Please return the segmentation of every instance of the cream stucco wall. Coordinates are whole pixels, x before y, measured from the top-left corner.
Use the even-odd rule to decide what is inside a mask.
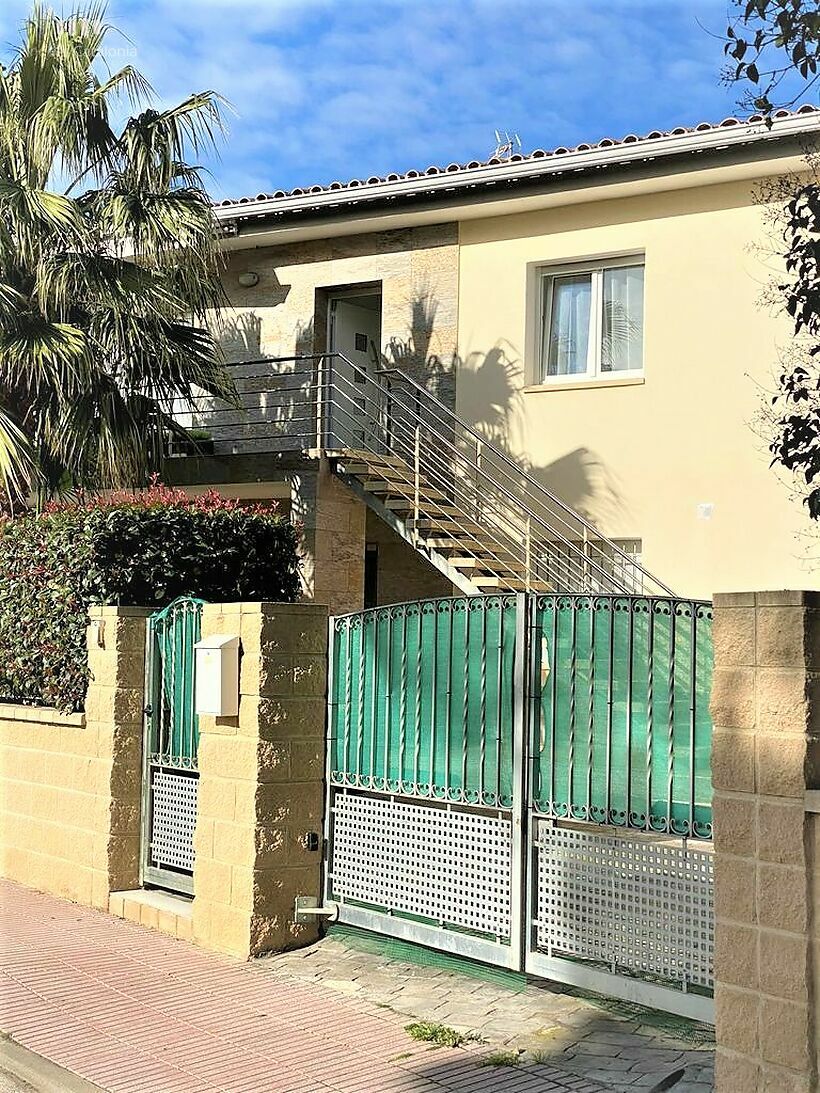
[[[812,585],[810,527],[803,508],[771,470],[764,440],[753,430],[789,327],[761,304],[761,292],[772,272],[756,245],[766,244],[767,230],[750,182],[736,182],[462,223],[460,230],[458,411],[477,427],[502,439],[532,467],[532,472],[611,536],[642,539],[644,564],[681,595],[708,596],[715,590]],[[536,309],[532,297],[533,265],[638,252],[645,253],[645,381],[640,384],[572,389],[527,389],[535,374],[532,328]],[[700,505],[713,505],[710,520],[698,513]]]

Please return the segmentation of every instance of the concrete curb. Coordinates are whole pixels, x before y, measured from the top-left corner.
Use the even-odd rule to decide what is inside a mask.
[[[102,1088],[87,1081],[17,1043],[5,1033],[0,1033],[0,1070],[5,1070],[22,1081],[28,1083],[38,1093],[106,1093]]]

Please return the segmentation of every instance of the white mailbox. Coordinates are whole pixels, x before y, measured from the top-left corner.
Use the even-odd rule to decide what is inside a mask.
[[[235,718],[239,711],[239,636],[214,635],[202,639],[195,644],[195,713]]]

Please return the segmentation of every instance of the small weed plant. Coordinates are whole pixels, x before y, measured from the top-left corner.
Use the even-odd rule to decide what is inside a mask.
[[[519,1066],[522,1060],[520,1053],[514,1050],[502,1050],[494,1051],[480,1060],[480,1065],[484,1066],[501,1067],[515,1067]]]
[[[462,1033],[450,1027],[440,1023],[425,1021],[417,1021],[406,1026],[406,1030],[413,1040],[432,1043],[437,1046],[443,1046],[457,1048],[470,1041],[474,1041],[478,1039],[474,1033]]]

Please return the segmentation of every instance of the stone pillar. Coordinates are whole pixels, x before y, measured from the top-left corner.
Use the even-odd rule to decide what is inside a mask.
[[[715,985],[718,1093],[808,1093],[817,1089],[816,996],[815,970],[820,942],[820,917],[816,902],[820,894],[820,818],[805,810],[818,781],[820,718],[820,594],[806,591],[715,595],[714,626],[715,669],[712,693],[716,904]]]
[[[298,925],[293,922],[294,899],[298,894],[320,895],[327,662],[327,608],[314,603],[286,604],[209,604],[203,608],[202,635],[225,634],[240,636],[240,702],[238,718],[200,717],[198,816],[195,840],[193,939],[206,947],[246,957],[307,943],[318,937],[318,924]]]
[[[151,609],[110,606],[91,606],[87,638],[90,680],[86,698],[85,716],[87,729],[97,740],[98,756],[106,766],[106,792],[98,797],[99,816],[95,825],[92,865],[94,872],[93,905],[107,909],[109,892],[138,888],[139,882],[146,619]]]
[[[364,571],[366,506],[331,470],[326,459],[321,457],[316,473],[302,473],[293,481],[292,514],[303,526],[302,569],[303,590],[306,597],[318,603],[327,604],[331,614],[341,614],[363,609],[364,600]]]

